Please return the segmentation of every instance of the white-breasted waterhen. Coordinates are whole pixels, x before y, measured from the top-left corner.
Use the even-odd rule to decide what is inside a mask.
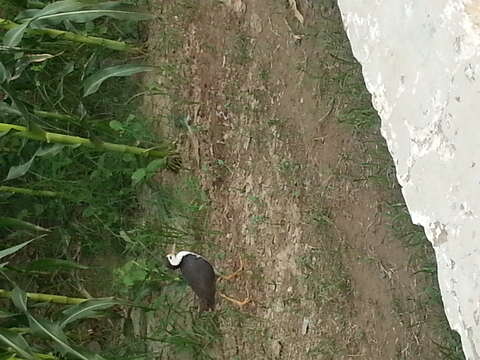
[[[229,280],[237,276],[243,269],[243,264],[240,259],[240,268],[232,274],[225,276],[216,273],[211,263],[202,256],[193,252],[187,251],[181,251],[175,254],[175,246],[173,246],[171,253],[167,255],[167,266],[172,269],[180,269],[185,279],[198,297],[200,301],[200,312],[210,310],[214,310],[215,306],[216,282],[222,279]],[[242,306],[250,302],[248,294],[244,300],[240,301],[219,292],[221,297],[237,305]]]

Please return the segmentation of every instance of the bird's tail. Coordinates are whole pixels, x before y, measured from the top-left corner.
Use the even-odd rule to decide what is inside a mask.
[[[209,311],[214,311],[215,309],[215,304],[214,302],[204,301],[200,301],[200,312]]]

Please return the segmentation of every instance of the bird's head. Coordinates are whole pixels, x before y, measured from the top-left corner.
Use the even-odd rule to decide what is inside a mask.
[[[171,269],[176,269],[179,267],[180,263],[180,259],[177,258],[176,254],[172,253],[166,255],[167,261],[167,267]]]
[[[166,255],[167,261],[167,267],[171,269],[177,269],[179,266],[181,261],[181,257],[180,259],[175,252],[176,244],[173,244],[171,249],[170,253]]]

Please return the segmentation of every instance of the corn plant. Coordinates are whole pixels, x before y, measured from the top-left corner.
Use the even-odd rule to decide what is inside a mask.
[[[3,311],[3,318],[11,318],[10,322],[0,328],[0,350],[3,357],[19,359],[56,359],[61,357],[52,354],[66,355],[70,357],[85,360],[95,359],[99,360],[104,359],[101,355],[92,353],[73,344],[68,337],[68,329],[75,322],[88,318],[98,317],[103,311],[121,303],[112,299],[83,299],[47,294],[33,294],[25,292],[16,285],[12,291],[0,290],[0,296],[10,298],[15,308],[15,313]],[[48,319],[40,317],[29,305],[29,300],[40,302],[49,302],[66,305],[73,304],[64,308],[55,320]],[[13,254],[33,241],[30,240],[20,244],[0,251],[0,259]],[[6,274],[7,262],[0,264],[0,271],[5,277],[9,278]]]
[[[60,237],[59,246],[71,236],[94,245],[109,247],[109,241],[95,242],[90,239],[106,232],[110,234],[126,226],[126,217],[122,215],[134,212],[137,207],[136,193],[138,186],[145,183],[160,170],[167,168],[176,171],[180,168],[180,160],[172,146],[164,140],[155,137],[129,101],[135,97],[136,85],[127,77],[139,73],[153,73],[158,69],[142,64],[125,64],[125,53],[141,53],[141,46],[133,41],[132,30],[137,22],[152,17],[133,11],[119,2],[96,2],[65,0],[46,3],[35,3],[34,8],[26,8],[32,1],[12,5],[25,8],[14,18],[0,20],[0,35],[4,43],[0,47],[0,150],[3,154],[0,158],[0,190],[1,216],[28,222],[51,223],[64,229],[50,233],[50,237]]]
[[[0,290],[0,297],[13,300],[8,325],[0,330],[0,355],[12,359],[50,359],[65,358],[98,359],[103,357],[85,350],[75,335],[80,331],[75,326],[87,317],[97,317],[118,302],[111,299],[93,299],[62,296],[62,282],[71,281],[71,273],[83,277],[86,271],[101,274],[96,281],[111,275],[104,269],[87,268],[69,260],[76,249],[86,258],[121,252],[136,257],[148,253],[149,259],[139,259],[135,264],[146,264],[147,272],[125,265],[115,275],[123,280],[114,283],[121,288],[115,290],[138,304],[157,286],[161,288],[173,281],[151,257],[153,253],[173,239],[186,242],[198,232],[198,215],[204,207],[204,199],[185,199],[150,181],[161,169],[180,170],[181,162],[173,146],[152,131],[149,122],[134,107],[143,92],[130,76],[141,73],[148,77],[166,69],[144,65],[142,60],[143,51],[135,33],[137,23],[150,17],[123,7],[121,1],[99,2],[66,0],[61,1],[13,3],[22,9],[15,17],[0,19],[0,149],[0,235],[6,247],[35,237],[42,240],[33,242],[34,258],[5,264],[1,270],[10,285]],[[179,319],[170,319],[155,340],[175,348],[201,349],[213,341],[211,333],[201,334],[201,329],[182,329]],[[139,189],[145,188],[148,183],[155,210],[154,221],[144,221],[142,204],[138,198]],[[58,309],[51,315],[37,305],[51,302],[50,308]],[[173,323],[179,330],[174,334],[168,334]],[[155,308],[163,311],[169,304],[158,304]],[[135,63],[124,60],[135,54]],[[106,286],[101,291],[108,294],[112,287]]]

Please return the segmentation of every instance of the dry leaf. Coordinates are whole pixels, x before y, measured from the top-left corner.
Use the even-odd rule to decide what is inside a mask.
[[[302,24],[300,25],[304,25],[304,18],[303,16],[298,9],[297,3],[296,0],[289,0],[289,3],[294,12],[294,15],[297,20]]]
[[[221,0],[222,3],[229,8],[231,8],[234,12],[239,13],[244,13],[246,10],[246,6],[242,0]]]

